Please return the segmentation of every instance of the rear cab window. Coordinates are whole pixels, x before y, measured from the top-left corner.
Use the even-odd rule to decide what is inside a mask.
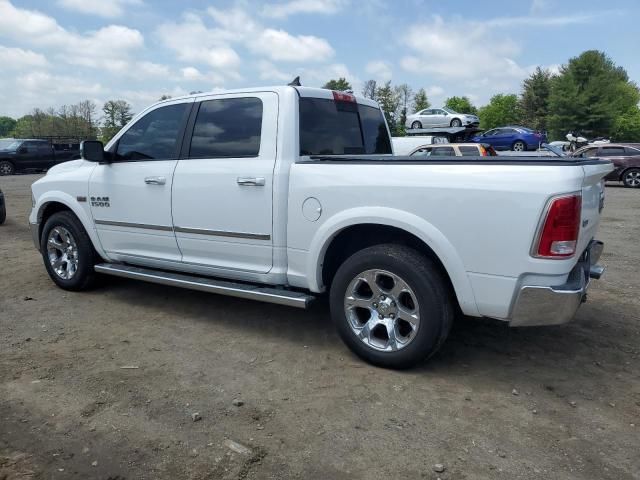
[[[379,108],[350,101],[311,97],[300,97],[299,102],[300,122],[299,126],[300,134],[300,155],[304,156],[315,155],[356,155],[379,154],[392,154],[391,142],[383,114]]]

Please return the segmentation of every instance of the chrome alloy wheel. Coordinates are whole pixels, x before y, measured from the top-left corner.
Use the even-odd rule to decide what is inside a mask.
[[[513,151],[518,151],[518,152],[526,150],[523,142],[518,141],[514,143],[513,147]]]
[[[69,231],[60,225],[51,230],[47,239],[47,254],[51,266],[56,275],[62,279],[67,280],[71,279],[76,274],[78,267],[78,248],[75,240]]]
[[[355,277],[349,284],[346,290],[344,301],[344,307],[347,320],[352,330],[361,341],[369,347],[379,351],[396,351],[405,348],[415,337],[419,327],[420,315],[417,297],[409,285],[396,274],[383,270],[374,269],[364,271]]]
[[[640,171],[634,170],[626,173],[625,176],[624,180],[625,184],[630,186],[636,188],[640,186]]]

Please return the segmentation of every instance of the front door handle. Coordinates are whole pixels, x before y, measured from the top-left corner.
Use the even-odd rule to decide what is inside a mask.
[[[237,183],[242,186],[264,186],[265,184],[265,178],[263,177],[238,177],[237,179]]]
[[[164,185],[166,182],[166,178],[161,176],[152,176],[150,177],[146,177],[144,180],[146,184],[153,185]]]

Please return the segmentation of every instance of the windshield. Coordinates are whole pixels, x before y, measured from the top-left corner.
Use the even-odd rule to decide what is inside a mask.
[[[556,146],[544,143],[541,146],[541,147],[553,153],[559,157],[563,157],[566,156],[562,149]]]
[[[443,107],[442,110],[443,110],[450,114],[456,114],[459,112],[457,112],[452,109],[447,107]]]
[[[16,150],[22,142],[17,140],[11,139],[0,139],[0,150]]]

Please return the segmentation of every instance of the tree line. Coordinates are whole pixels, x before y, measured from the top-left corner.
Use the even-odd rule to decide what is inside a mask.
[[[102,116],[98,115],[98,108],[95,102],[87,99],[76,104],[70,105],[63,105],[57,108],[52,107],[45,110],[36,108],[28,114],[16,119],[6,116],[0,116],[0,137],[29,138],[54,137],[62,137],[72,139],[99,139],[106,143],[125,125],[130,121],[133,115],[131,105],[124,100],[110,100],[104,103],[102,110]]]
[[[617,141],[640,142],[640,91],[635,83],[630,80],[625,69],[616,65],[603,51],[589,50],[571,59],[555,74],[549,70],[538,67],[523,83],[519,94],[495,94],[487,105],[477,108],[467,96],[452,96],[446,99],[443,105],[460,113],[477,114],[480,119],[480,128],[488,129],[506,125],[522,125],[540,131],[547,131],[551,138],[563,139],[568,131],[578,131],[590,138],[601,136],[609,137]],[[414,93],[410,86],[406,84],[393,86],[390,81],[380,84],[374,80],[367,80],[363,86],[362,95],[377,101],[381,105],[393,134],[404,135],[406,115],[431,107],[425,89],[421,88]],[[350,83],[344,77],[325,83],[324,88],[346,91],[353,91]]]

